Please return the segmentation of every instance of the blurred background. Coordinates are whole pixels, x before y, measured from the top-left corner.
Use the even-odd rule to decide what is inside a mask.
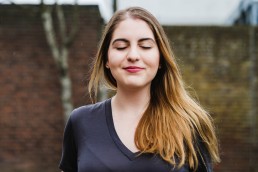
[[[258,0],[114,0],[79,0],[75,2],[71,0],[61,0],[56,3],[50,0],[46,1],[34,0],[0,0],[0,172],[50,172],[59,171],[58,166],[61,154],[63,132],[65,123],[72,109],[90,103],[87,86],[91,64],[97,49],[103,27],[117,9],[121,9],[131,6],[140,6],[146,8],[155,15],[164,27],[180,67],[184,80],[190,91],[210,113],[214,119],[219,139],[222,162],[214,167],[214,172],[240,172],[245,171],[258,172],[258,138],[257,95],[258,27]],[[99,99],[107,97],[105,89],[100,88],[103,94]]]

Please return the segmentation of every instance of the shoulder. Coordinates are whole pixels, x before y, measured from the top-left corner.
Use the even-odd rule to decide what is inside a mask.
[[[72,123],[80,121],[84,119],[88,119],[96,117],[100,115],[103,115],[105,111],[105,106],[107,102],[111,100],[109,99],[93,104],[91,104],[79,107],[73,110],[71,114],[70,119]]]

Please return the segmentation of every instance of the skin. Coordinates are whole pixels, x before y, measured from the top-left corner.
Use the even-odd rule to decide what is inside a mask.
[[[120,139],[127,148],[132,152],[137,152],[138,150],[134,142],[134,134],[139,121],[148,104],[150,97],[150,89],[151,83],[155,76],[159,68],[160,54],[153,33],[148,25],[145,21],[138,19],[128,18],[119,23],[113,34],[108,51],[108,61],[105,66],[110,69],[110,70],[117,83],[117,94],[113,97],[111,102],[113,119],[116,131]]]

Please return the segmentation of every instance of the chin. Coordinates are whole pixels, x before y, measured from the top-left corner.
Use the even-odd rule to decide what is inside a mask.
[[[126,83],[124,86],[127,88],[136,89],[147,88],[147,90],[150,86],[150,83],[137,83],[133,82],[135,83]]]

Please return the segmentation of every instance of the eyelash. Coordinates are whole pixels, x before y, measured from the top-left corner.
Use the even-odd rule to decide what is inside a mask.
[[[153,47],[147,46],[141,46],[141,48],[146,49],[151,49]]]
[[[123,50],[127,48],[128,47],[118,47],[115,49],[119,50]]]
[[[147,50],[152,48],[153,47],[147,46],[140,46],[141,48]],[[121,51],[122,50],[126,49],[128,47],[116,47],[116,49]]]

